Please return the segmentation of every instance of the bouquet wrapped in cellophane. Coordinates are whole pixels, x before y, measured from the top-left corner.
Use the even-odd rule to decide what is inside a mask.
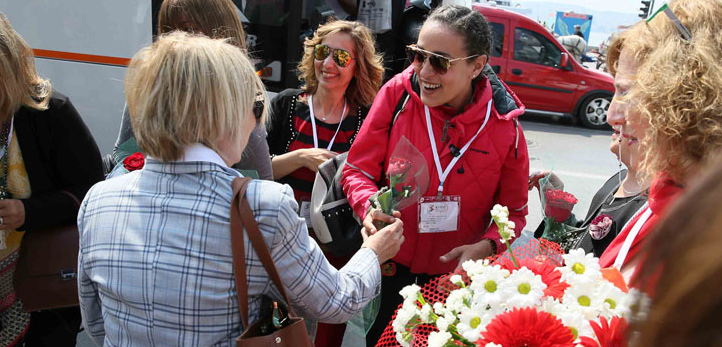
[[[632,308],[643,296],[637,291],[628,289],[620,273],[615,269],[600,269],[597,259],[581,250],[574,250],[567,254],[554,242],[533,239],[528,244],[513,248],[493,258],[462,263],[462,270],[442,276],[421,287],[415,285],[407,286],[400,292],[404,300],[376,346],[423,346],[436,347],[469,346],[493,347],[542,346],[586,346],[591,347],[626,346],[625,335],[628,320],[631,316]],[[504,223],[504,209],[495,207],[494,220],[506,235],[502,235],[502,242],[514,235]]]
[[[429,174],[424,156],[411,144],[407,138],[402,136],[390,156],[386,174],[388,186],[383,187],[370,198],[371,207],[379,209],[387,215],[392,215],[393,211],[399,211],[413,204],[426,192],[429,182]],[[375,226],[379,229],[385,226],[385,223],[376,221]]]
[[[545,227],[541,238],[557,243],[561,246],[564,251],[569,251],[582,234],[586,229],[577,227],[578,222],[575,217],[572,211],[578,200],[574,195],[563,190],[563,185],[557,184],[551,180],[551,173],[540,180],[540,194]]]

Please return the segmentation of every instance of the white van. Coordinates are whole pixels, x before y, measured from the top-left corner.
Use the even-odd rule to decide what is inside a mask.
[[[14,28],[34,50],[40,75],[50,79],[54,88],[69,97],[90,129],[103,155],[111,153],[118,133],[124,104],[123,83],[127,66],[130,60],[139,49],[150,44],[156,31],[157,16],[162,0],[79,0],[59,1],[37,0],[0,0],[0,12],[4,13]],[[295,74],[295,64],[301,56],[301,46],[299,38],[313,12],[323,0],[233,0],[246,27],[248,46],[269,90],[276,91],[299,85]]]

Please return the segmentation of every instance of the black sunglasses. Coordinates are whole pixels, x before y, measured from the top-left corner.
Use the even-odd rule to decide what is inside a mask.
[[[263,115],[265,107],[265,99],[264,94],[260,92],[256,94],[255,100],[253,108],[253,111],[256,121],[259,122]]]
[[[326,45],[319,44],[314,47],[314,59],[321,61],[325,60],[328,56],[332,54],[333,61],[340,67],[347,67],[354,58],[351,57],[351,53],[346,50],[337,48],[332,48]]]
[[[415,45],[410,45],[406,47],[407,58],[412,65],[419,65],[419,67],[423,66],[424,61],[428,60],[435,72],[439,74],[445,74],[448,70],[453,62],[473,58],[479,56],[479,54],[473,55],[467,57],[451,59],[442,55],[432,52],[424,50]]]

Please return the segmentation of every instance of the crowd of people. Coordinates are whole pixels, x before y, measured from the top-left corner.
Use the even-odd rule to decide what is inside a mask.
[[[115,151],[129,141],[136,142],[146,161],[140,170],[128,170],[121,159],[107,180],[97,145],[71,101],[37,74],[32,51],[0,13],[0,346],[74,346],[80,324],[96,344],[106,346],[232,346],[244,330],[279,304],[306,318],[316,346],[341,346],[346,322],[376,298],[380,309],[366,336],[366,346],[375,346],[402,299],[398,293],[406,284],[423,284],[457,269],[464,261],[488,258],[507,249],[489,212],[496,203],[508,207],[515,231],[526,226],[528,192],[543,178],[560,183],[547,172],[529,175],[529,157],[519,117],[526,111],[522,101],[488,67],[492,37],[489,23],[480,13],[461,6],[438,6],[422,25],[417,42],[407,47],[409,67],[384,83],[384,68],[371,31],[359,22],[336,20],[321,25],[307,41],[297,69],[302,88],[283,91],[270,100],[246,50],[244,30],[231,0],[164,0],[159,12],[157,40],[133,56],[125,80],[126,105]],[[722,261],[715,247],[719,245],[722,129],[722,3],[718,0],[672,1],[654,15],[617,35],[610,45],[607,62],[616,86],[607,121],[613,130],[609,149],[626,168],[612,176],[594,196],[576,246],[599,257],[600,267],[616,267],[630,283],[653,297],[646,319],[634,323],[629,342],[635,346],[712,346],[722,338],[716,312],[722,301],[717,289]],[[79,306],[26,312],[12,284],[24,234],[76,223],[79,235],[77,279]],[[343,152],[348,158],[339,176],[345,198],[356,217],[363,242],[354,252],[341,256],[330,251],[313,231],[311,197],[319,166]],[[409,206],[388,215],[368,200],[386,183],[395,144],[407,139],[427,162],[429,187]],[[283,284],[278,288],[246,233],[239,238],[245,243],[245,296],[240,295],[232,245],[232,200],[239,169],[257,172],[243,195]],[[590,229],[591,221],[604,214],[612,221],[605,230]],[[247,322],[238,308],[248,305]]]

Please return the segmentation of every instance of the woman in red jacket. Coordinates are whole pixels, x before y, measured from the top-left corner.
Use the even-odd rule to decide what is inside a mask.
[[[487,65],[492,38],[488,22],[481,14],[460,6],[443,6],[432,12],[420,32],[417,44],[407,47],[412,66],[390,80],[379,92],[350,152],[343,179],[344,191],[353,209],[364,221],[362,232],[368,235],[376,232],[372,220],[393,221],[394,218],[369,207],[368,198],[378,190],[377,184],[387,185],[384,178],[389,157],[403,135],[424,155],[429,171],[430,183],[422,202],[403,209],[400,216],[405,225],[405,241],[396,257],[383,266],[381,308],[375,324],[367,336],[367,345],[374,345],[401,300],[398,290],[412,283],[422,284],[437,275],[453,271],[465,260],[483,258],[505,250],[495,226],[491,224],[490,211],[494,204],[506,205],[510,211],[510,219],[519,231],[524,228],[527,202],[528,158],[525,138],[516,117],[524,112],[524,107],[514,94],[498,79]],[[429,218],[428,209],[430,203],[449,208],[443,219]],[[391,127],[395,107],[407,94],[410,98]]]

